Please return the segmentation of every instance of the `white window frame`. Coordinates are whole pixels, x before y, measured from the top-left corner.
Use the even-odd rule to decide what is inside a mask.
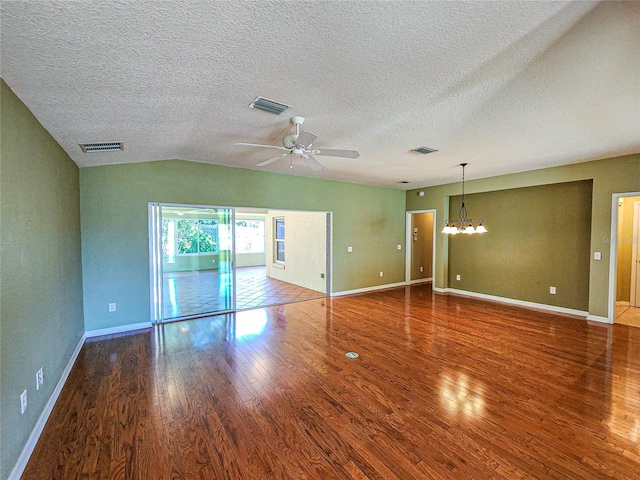
[[[286,260],[278,260],[278,254],[279,250],[278,247],[281,242],[282,246],[282,251],[286,258],[286,250],[285,238],[286,234],[284,234],[282,238],[278,238],[278,230],[277,226],[279,222],[282,222],[283,230],[285,227],[285,217],[274,217],[274,233],[273,237],[274,239],[274,244],[273,263],[280,265],[284,265]]]

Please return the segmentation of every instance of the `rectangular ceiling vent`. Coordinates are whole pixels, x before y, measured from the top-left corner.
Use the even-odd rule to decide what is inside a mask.
[[[248,107],[265,111],[271,113],[275,114],[280,115],[290,108],[290,106],[277,102],[263,98],[259,96],[254,99]]]
[[[103,152],[124,151],[123,142],[103,142],[101,143],[93,143],[79,144],[79,145],[83,152],[87,153],[98,152]]]
[[[427,154],[439,151],[425,146],[424,146],[411,150],[413,151],[422,154]]]

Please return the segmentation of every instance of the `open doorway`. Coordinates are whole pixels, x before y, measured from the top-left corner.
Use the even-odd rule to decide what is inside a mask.
[[[622,324],[640,327],[640,246],[638,240],[640,236],[640,195],[621,195],[616,199],[615,210],[617,218],[615,222],[616,231],[615,240],[615,305],[614,322]]]
[[[435,210],[425,210],[407,212],[406,223],[406,247],[405,280],[406,284],[429,282],[433,280],[434,271],[435,247]]]
[[[328,252],[327,243],[327,214],[323,212],[283,211],[245,209],[237,208],[236,213],[235,231],[236,249],[236,310],[245,310],[324,297],[328,292],[325,278],[329,277],[326,269]]]

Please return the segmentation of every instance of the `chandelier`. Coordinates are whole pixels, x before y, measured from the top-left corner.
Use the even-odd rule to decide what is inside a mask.
[[[474,228],[472,219],[468,218],[467,210],[465,204],[465,189],[464,191],[465,181],[464,170],[467,163],[461,163],[463,171],[462,176],[462,191],[461,206],[459,212],[459,218],[454,220],[447,220],[442,233],[447,234],[454,234],[463,233],[470,234],[487,232],[487,229],[484,227],[482,218],[479,221],[477,227]]]

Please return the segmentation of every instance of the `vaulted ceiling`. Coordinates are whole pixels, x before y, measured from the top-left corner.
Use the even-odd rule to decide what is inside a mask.
[[[293,132],[289,119],[295,114],[306,118],[302,127],[319,135],[313,147],[359,150],[360,158],[316,157],[326,168],[316,173],[295,158],[291,168],[287,158],[269,165],[262,170],[400,188],[414,188],[457,181],[460,177],[459,163],[468,161],[467,178],[477,178],[640,152],[640,2],[539,1],[257,1],[129,0],[96,2],[64,0],[54,1],[1,1],[1,76],[80,167],[168,159],[180,159],[253,169],[278,151],[233,145],[238,142],[280,145],[283,136]],[[247,108],[257,95],[292,106],[282,116]],[[124,152],[83,154],[79,142],[124,141]],[[439,151],[422,156],[411,149],[425,145]]]

